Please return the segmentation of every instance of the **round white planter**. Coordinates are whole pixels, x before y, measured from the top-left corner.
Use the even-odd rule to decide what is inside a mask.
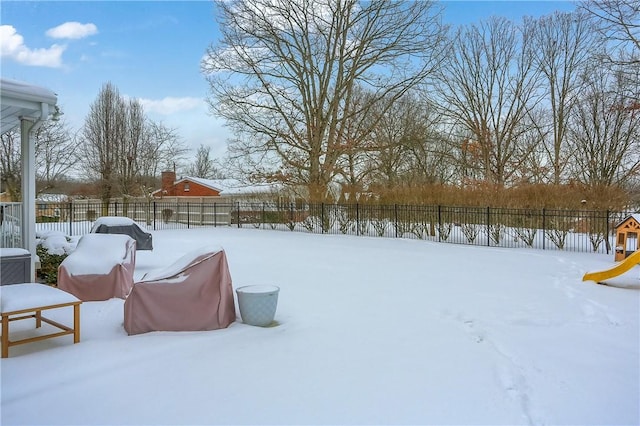
[[[276,310],[279,291],[279,287],[271,285],[251,285],[241,287],[236,290],[239,308],[242,321],[246,324],[263,327],[268,326],[273,322]]]

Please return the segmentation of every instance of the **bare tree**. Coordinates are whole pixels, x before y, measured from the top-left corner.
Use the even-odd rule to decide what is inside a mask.
[[[640,2],[637,0],[589,0],[581,2],[581,8],[586,11],[595,19],[602,33],[613,45],[615,56],[609,56],[608,58],[611,62],[622,65],[629,64],[636,64],[640,63]]]
[[[127,100],[119,94],[118,88],[107,82],[102,88],[96,100],[91,106],[81,133],[82,147],[82,159],[85,172],[90,177],[98,180],[101,200],[105,203],[115,196],[133,196],[141,193],[145,196],[154,183],[160,167],[169,167],[184,159],[187,150],[174,130],[148,120],[141,104],[137,99]]]
[[[628,80],[603,68],[591,70],[585,77],[587,84],[584,95],[576,107],[574,115],[571,120],[569,137],[576,153],[573,162],[573,174],[579,181],[592,186],[622,186],[637,179],[640,169],[640,112],[635,105],[627,103],[627,91],[637,92],[638,80],[636,79],[635,87],[626,87]]]
[[[526,144],[523,135],[532,127],[531,113],[540,100],[539,89],[539,74],[534,65],[532,37],[526,29],[522,30],[506,19],[494,17],[483,23],[460,29],[452,43],[454,51],[445,63],[441,77],[440,95],[443,102],[443,114],[447,115],[454,126],[460,126],[464,132],[460,135],[461,146],[473,147],[478,162],[477,166],[486,181],[492,184],[503,185],[508,182],[534,147]]]
[[[161,123],[154,122],[147,120],[146,136],[140,148],[140,154],[137,159],[141,182],[144,188],[143,193],[147,194],[151,188],[155,187],[155,180],[162,170],[167,170],[183,167],[189,150],[177,133],[176,129],[170,128]]]
[[[310,200],[323,200],[327,197],[329,184],[337,173],[336,164],[342,154],[341,147],[348,126],[356,119],[363,119],[374,106],[382,113],[408,90],[424,82],[441,60],[443,52],[442,44],[444,31],[431,1],[412,2],[386,1],[361,2],[354,0],[241,0],[233,2],[219,1],[217,6],[221,14],[220,27],[223,37],[218,44],[210,47],[202,65],[211,89],[209,104],[213,113],[227,120],[236,137],[230,147],[231,153],[251,163],[251,167],[263,175],[280,176],[307,187]],[[365,104],[350,101],[360,86],[372,94]],[[364,127],[357,137],[368,138]]]
[[[552,171],[551,182],[557,185],[563,182],[564,171],[571,154],[566,145],[567,124],[576,98],[580,91],[581,77],[589,63],[593,64],[595,53],[599,51],[601,44],[594,27],[583,12],[565,13],[558,12],[536,19],[526,19],[524,24],[533,35],[535,66],[543,75],[545,96],[549,106],[551,131],[549,132],[541,126],[539,131],[550,136],[550,140],[544,146]]]
[[[7,192],[11,200],[18,201],[21,199],[21,158],[20,154],[21,150],[20,134],[18,130],[13,130],[3,133],[0,137],[0,181],[3,192]]]
[[[49,120],[39,127],[34,136],[35,142],[36,178],[39,193],[53,189],[57,187],[59,182],[67,177],[68,173],[76,170],[77,163],[79,159],[79,150],[77,141],[75,137],[71,135],[69,129],[64,121],[59,121]]]
[[[211,158],[211,147],[201,144],[197,150],[196,157],[189,167],[188,172],[189,176],[209,179],[220,178],[220,173],[213,158]]]
[[[413,93],[408,93],[394,104],[386,113],[377,118],[372,137],[375,150],[371,167],[378,183],[388,187],[391,187],[410,180],[416,183],[440,183],[448,180],[451,171],[450,166],[451,162],[447,152],[447,147],[440,133],[439,115],[428,100],[422,100]]]
[[[90,111],[86,119],[82,130],[83,148],[83,160],[85,171],[89,177],[97,178],[99,182],[100,196],[103,203],[108,203],[111,198],[116,195],[115,189],[117,184],[117,166],[120,160],[117,155],[123,150],[119,148],[127,138],[126,131],[126,105],[117,88],[112,83],[106,83],[102,88],[96,100],[90,107]]]
[[[140,174],[139,159],[144,142],[149,139],[147,121],[142,105],[137,99],[130,99],[124,103],[124,116],[125,120],[124,139],[114,147],[117,150],[116,157],[118,192],[126,197],[133,195],[137,192]]]

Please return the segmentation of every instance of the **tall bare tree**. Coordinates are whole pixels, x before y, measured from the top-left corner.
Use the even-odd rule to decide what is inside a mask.
[[[20,134],[18,130],[13,130],[3,133],[0,137],[0,187],[2,192],[6,192],[11,200],[18,201],[21,199],[21,162],[20,151],[21,149]]]
[[[122,151],[119,147],[127,138],[126,131],[126,103],[115,86],[110,82],[103,85],[96,100],[90,107],[90,111],[86,119],[81,133],[83,141],[83,162],[87,175],[99,180],[100,199],[107,204],[111,198],[116,195],[115,189],[117,184],[117,166],[120,160],[117,155]]]
[[[160,167],[167,168],[184,158],[187,150],[175,131],[159,123],[148,120],[141,104],[137,99],[125,99],[113,84],[107,82],[102,88],[95,102],[91,105],[81,133],[82,149],[82,162],[87,176],[98,179],[101,199],[105,205],[112,197],[119,196],[146,195],[151,187]]]
[[[525,143],[523,136],[533,126],[531,114],[541,99],[539,91],[539,72],[535,67],[532,36],[528,31],[503,18],[494,17],[485,22],[460,29],[452,42],[454,50],[445,63],[440,80],[444,114],[449,117],[453,125],[462,127],[461,146],[473,147],[478,162],[477,166],[486,181],[492,184],[502,185],[507,184],[534,146]]]
[[[612,44],[614,55],[607,57],[611,62],[622,65],[629,64],[636,64],[640,63],[640,2],[637,0],[586,0],[581,3],[581,8],[589,13],[597,23],[600,30],[605,37]]]
[[[626,87],[628,79],[621,77],[620,73],[612,73],[602,67],[591,71],[585,77],[587,84],[583,97],[576,107],[570,126],[569,138],[576,152],[572,163],[574,176],[579,181],[592,186],[623,186],[637,179],[640,174],[640,110],[634,105],[627,102],[627,91],[637,92],[640,80],[636,80],[635,87]]]
[[[61,180],[67,177],[68,173],[76,167],[78,158],[78,150],[77,143],[70,134],[67,124],[63,121],[46,120],[38,129],[33,136],[35,147],[36,185],[38,193],[54,189]],[[19,129],[15,129],[2,135],[0,141],[0,176],[2,191],[6,191],[12,200],[21,200],[21,146]]]
[[[45,122],[39,127],[34,136],[35,142],[36,178],[37,188],[38,192],[48,191],[57,187],[59,182],[67,177],[67,174],[76,170],[77,165],[79,158],[79,150],[77,141],[73,134],[71,135],[67,125],[64,121],[58,121],[50,120]]]
[[[222,37],[219,43],[210,47],[201,65],[211,89],[209,104],[213,113],[227,120],[237,137],[230,147],[231,152],[247,161],[253,161],[252,168],[267,174],[283,176],[297,184],[306,186],[311,200],[323,200],[327,197],[329,184],[337,173],[336,164],[342,154],[341,145],[348,126],[356,119],[363,119],[374,106],[382,113],[408,90],[424,82],[441,60],[444,31],[433,2],[330,0],[239,0],[233,2],[217,1]],[[365,104],[350,101],[360,86],[372,94]],[[364,127],[357,137],[368,138]]]
[[[156,178],[162,170],[168,170],[179,169],[183,167],[189,151],[175,129],[167,127],[162,123],[155,122],[147,120],[146,136],[142,144],[139,148],[139,154],[137,158],[143,195],[147,195],[156,185]]]
[[[208,179],[220,178],[220,172],[216,166],[216,163],[211,156],[211,147],[201,144],[198,148],[195,159],[188,168],[188,173],[190,176]]]
[[[533,50],[536,68],[543,74],[544,90],[550,117],[551,132],[541,127],[540,131],[551,136],[544,146],[552,171],[551,182],[557,185],[563,182],[564,171],[571,153],[567,148],[566,139],[567,125],[576,97],[580,92],[581,77],[600,49],[602,45],[593,25],[586,17],[584,12],[563,13],[558,12],[536,19],[525,19],[524,25],[532,35],[535,46]]]

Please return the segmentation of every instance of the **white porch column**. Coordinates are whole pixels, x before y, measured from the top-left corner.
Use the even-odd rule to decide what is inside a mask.
[[[22,222],[21,226],[22,246],[31,253],[31,282],[35,282],[36,237],[35,230],[35,220],[36,212],[35,201],[36,197],[35,180],[35,147],[32,141],[33,132],[42,124],[42,120],[48,118],[48,105],[42,102],[40,118],[36,119],[30,118],[20,118],[22,173],[21,191],[22,197]]]

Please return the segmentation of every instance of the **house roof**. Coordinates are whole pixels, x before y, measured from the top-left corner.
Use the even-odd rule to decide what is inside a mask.
[[[10,79],[0,78],[0,85],[1,107],[0,124],[1,132],[5,133],[19,126],[21,118],[32,118],[34,121],[38,119],[47,119],[46,115],[57,112],[57,95],[49,89]]]
[[[640,213],[634,213],[629,215],[615,225],[615,229],[616,228],[620,226],[629,219],[632,218],[637,222],[640,224]]]
[[[216,185],[216,181],[208,179],[198,178],[186,176],[174,182],[174,184],[176,184],[187,181],[197,183],[203,186],[216,191],[218,192],[222,192],[222,188]]]
[[[273,192],[278,190],[278,186],[271,184],[259,184],[247,185],[235,179],[213,179],[191,178],[184,178],[203,185],[220,191],[221,195],[245,195],[249,194]]]
[[[216,191],[223,195],[244,195],[277,191],[279,187],[273,184],[261,184],[247,185],[235,179],[208,179],[186,176],[174,182],[173,185],[184,182],[193,182]],[[151,194],[158,194],[161,190],[160,188]]]

